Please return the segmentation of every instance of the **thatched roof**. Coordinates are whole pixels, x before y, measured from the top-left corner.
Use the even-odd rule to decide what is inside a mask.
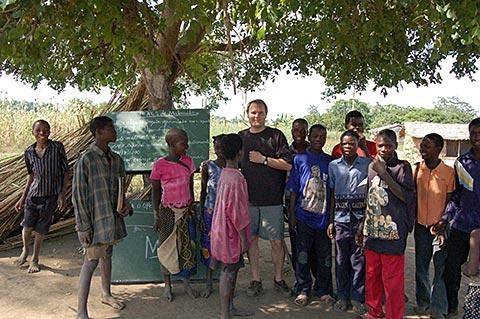
[[[439,123],[417,122],[405,122],[404,125],[405,130],[405,134],[417,138],[422,138],[426,135],[430,133],[437,133],[441,135],[445,140],[468,140],[469,138],[468,124],[443,124]]]

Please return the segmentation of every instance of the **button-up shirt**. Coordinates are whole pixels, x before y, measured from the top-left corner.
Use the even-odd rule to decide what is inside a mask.
[[[107,153],[103,152],[100,148],[95,145],[91,145],[89,149],[82,154],[75,165],[72,189],[72,199],[74,207],[76,220],[76,231],[90,231],[93,233],[92,238],[92,244],[109,244],[114,243],[126,236],[126,228],[122,217],[116,212],[117,200],[119,189],[118,184],[119,178],[123,178],[125,174],[124,162],[118,154],[108,149]]]
[[[455,187],[455,175],[453,167],[448,166],[442,161],[433,169],[428,168],[424,161],[422,161],[416,165],[418,165],[416,176],[417,202],[417,220],[419,224],[426,226],[431,226],[439,221],[444,213],[448,194],[453,192]]]
[[[57,195],[62,191],[65,174],[69,171],[69,167],[65,151],[64,146],[61,142],[50,140],[49,139],[43,156],[39,157],[35,151],[36,143],[33,144],[26,149],[24,155],[25,162],[28,174],[33,174],[33,181],[29,189],[27,197],[39,197]]]
[[[365,201],[368,188],[368,167],[371,161],[370,158],[357,156],[350,167],[343,157],[332,161],[329,166],[330,187],[334,193],[335,199],[335,214],[334,218],[335,222],[348,223],[349,222],[352,214],[357,220],[363,218],[366,206]]]

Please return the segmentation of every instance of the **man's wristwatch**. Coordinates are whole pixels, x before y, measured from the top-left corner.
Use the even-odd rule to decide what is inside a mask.
[[[263,162],[264,165],[268,165],[268,158],[269,157],[265,156]]]

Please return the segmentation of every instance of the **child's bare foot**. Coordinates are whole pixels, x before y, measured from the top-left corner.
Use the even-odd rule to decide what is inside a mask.
[[[88,315],[89,314],[77,314],[76,319],[90,319]]]
[[[19,267],[25,263],[27,261],[28,253],[26,250],[22,250],[22,252],[18,259],[15,261],[15,265],[18,267]]]
[[[167,301],[171,302],[175,299],[174,298],[171,287],[167,286],[166,286],[164,290],[163,296],[167,299]]]
[[[40,267],[38,263],[38,261],[32,260],[29,267],[27,271],[29,272],[27,273],[36,273],[40,271]]]
[[[239,309],[232,305],[230,308],[230,312],[232,316],[243,317],[247,317],[255,315],[253,314],[255,313],[247,310],[245,310]]]
[[[211,294],[213,292],[213,288],[212,285],[207,285],[205,289],[201,292],[201,296],[204,298],[208,298]]]
[[[118,310],[122,310],[125,306],[125,304],[124,303],[119,301],[112,296],[102,296],[101,299],[101,303],[102,303],[111,307]]]
[[[185,292],[192,298],[194,299],[198,297],[199,295],[199,293],[195,290],[192,288],[190,284],[186,284],[184,288]]]

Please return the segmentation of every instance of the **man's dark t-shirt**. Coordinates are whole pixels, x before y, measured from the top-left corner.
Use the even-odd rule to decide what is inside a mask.
[[[241,162],[241,170],[247,181],[250,204],[254,206],[265,206],[282,205],[286,178],[286,171],[274,169],[266,165],[249,162],[249,151],[257,151],[270,158],[279,158],[291,163],[291,155],[286,138],[280,130],[273,128],[267,127],[259,133],[252,133],[247,129],[240,131],[239,134],[243,142],[243,152]]]

